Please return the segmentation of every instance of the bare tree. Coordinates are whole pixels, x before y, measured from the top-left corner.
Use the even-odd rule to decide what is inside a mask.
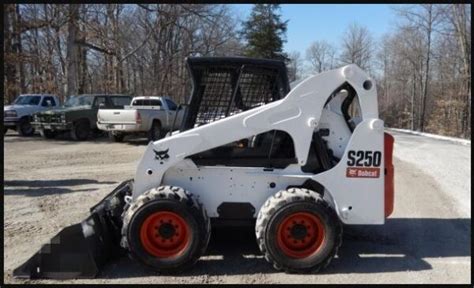
[[[67,44],[67,54],[66,58],[67,66],[67,95],[72,95],[77,94],[79,85],[78,76],[79,70],[80,48],[77,42],[79,42],[79,16],[80,4],[69,4],[68,14],[69,13]]]
[[[343,42],[340,58],[341,63],[345,64],[349,64],[353,63],[357,65],[366,70],[370,70],[371,66],[371,59],[374,49],[374,44],[373,39],[370,32],[367,28],[356,23],[352,23],[347,29],[342,40],[342,44]]]
[[[471,29],[471,9],[470,5],[460,4],[451,5],[452,16],[449,17],[454,28],[457,41],[460,48],[460,54],[462,61],[462,80],[463,84],[462,93],[464,94],[465,104],[463,114],[463,134],[466,138],[470,133],[471,111],[471,41],[471,37],[470,33]]]
[[[301,75],[303,63],[301,57],[300,52],[296,51],[292,51],[288,56],[289,56],[289,62],[287,66],[288,73],[288,77],[290,82],[297,80],[301,78]]]
[[[421,81],[422,83],[422,95],[420,119],[420,124],[419,128],[421,131],[425,131],[426,110],[430,77],[430,69],[432,49],[433,34],[442,18],[442,11],[441,7],[433,4],[420,4],[416,5],[411,5],[398,9],[398,14],[406,20],[402,25],[410,27],[413,29],[419,29],[424,35],[425,46],[424,49],[424,69]]]
[[[306,52],[306,58],[311,65],[311,69],[315,72],[320,73],[325,70],[334,69],[334,63],[336,50],[332,45],[322,39],[321,41],[316,41],[312,43],[309,47]]]

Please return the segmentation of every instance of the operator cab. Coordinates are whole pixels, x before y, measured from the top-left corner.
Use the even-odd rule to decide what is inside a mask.
[[[288,78],[286,66],[283,61],[240,57],[189,57],[187,61],[188,69],[191,75],[193,86],[192,94],[180,132],[204,125],[284,98],[289,92],[291,88]],[[283,169],[292,164],[297,164],[293,140],[288,133],[278,130],[272,130],[192,155],[188,157],[198,166],[215,166],[258,167]],[[358,104],[354,89],[345,83],[328,98],[321,120],[328,119],[314,132],[307,163],[301,171],[315,174],[328,170],[337,164],[349,138],[356,125],[359,121],[351,115],[357,112]],[[344,130],[347,130],[344,136],[334,135],[334,124],[329,122],[336,117],[345,120]],[[341,145],[340,137],[345,143]]]

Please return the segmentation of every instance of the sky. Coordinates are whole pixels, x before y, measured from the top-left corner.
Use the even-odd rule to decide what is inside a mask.
[[[396,5],[376,4],[281,4],[281,16],[282,20],[289,20],[287,27],[287,41],[284,46],[284,52],[299,51],[303,59],[307,49],[311,43],[317,40],[325,40],[334,45],[336,48],[340,46],[345,30],[351,23],[356,22],[368,28],[375,40],[379,39],[383,34],[393,29],[396,24],[395,19],[395,13],[392,8]],[[233,4],[235,10],[241,20],[245,20],[250,14],[253,4]]]

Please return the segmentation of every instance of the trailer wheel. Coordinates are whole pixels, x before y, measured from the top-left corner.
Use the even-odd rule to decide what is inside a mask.
[[[342,243],[342,226],[336,213],[324,199],[316,192],[301,188],[292,188],[277,193],[269,198],[262,207],[258,215],[256,225],[256,234],[258,245],[266,260],[272,264],[275,269],[291,273],[301,273],[316,272],[323,268],[327,267],[336,254]]]
[[[82,141],[86,140],[89,136],[91,130],[90,127],[89,122],[86,120],[81,120],[75,123],[74,123],[73,127],[70,133],[72,139],[76,141]]]
[[[122,246],[130,251],[130,256],[144,264],[162,273],[175,273],[189,268],[196,263],[206,250],[210,239],[210,221],[204,208],[190,193],[179,187],[167,186],[162,186],[150,190],[139,196],[124,214],[122,232]]]
[[[152,124],[152,126],[149,131],[148,136],[149,141],[156,141],[160,139],[162,135],[162,132],[161,125],[159,121],[154,120]]]

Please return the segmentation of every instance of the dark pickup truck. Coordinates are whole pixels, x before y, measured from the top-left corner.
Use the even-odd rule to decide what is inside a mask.
[[[130,104],[132,97],[128,95],[102,94],[89,94],[83,95],[71,96],[62,107],[43,112],[33,114],[33,122],[31,123],[35,129],[37,129],[44,138],[52,138],[61,133],[69,132],[73,140],[83,141],[87,139],[93,130],[97,130],[96,121],[97,123],[97,114],[99,107],[102,109],[118,109]]]

